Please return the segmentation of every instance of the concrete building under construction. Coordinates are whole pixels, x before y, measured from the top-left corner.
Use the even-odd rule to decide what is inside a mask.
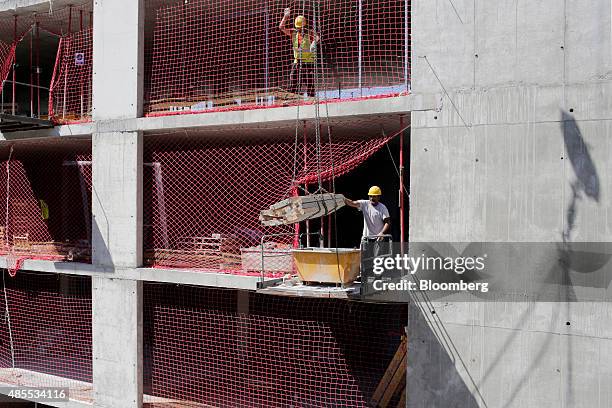
[[[411,299],[399,302],[365,296],[365,272],[346,265],[363,258],[361,214],[342,200],[366,198],[369,186],[380,185],[392,224],[384,237],[409,249],[413,243],[523,243],[534,248],[546,243],[567,248],[572,244],[612,242],[606,170],[612,163],[612,5],[609,1],[361,0],[128,0],[0,0],[0,268],[4,268],[0,312],[0,389],[67,388],[70,398],[39,401],[55,407],[572,407],[612,407],[612,366],[611,303],[598,298],[562,297],[553,301],[535,296],[460,301]],[[326,253],[332,261],[324,279],[322,261]],[[499,266],[507,276],[515,273],[511,262]],[[601,277],[598,288],[607,294],[609,282]]]

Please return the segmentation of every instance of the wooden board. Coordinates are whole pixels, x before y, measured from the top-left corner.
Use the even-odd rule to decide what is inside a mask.
[[[279,88],[273,89],[253,89],[242,91],[234,91],[213,95],[204,94],[199,96],[191,96],[184,98],[167,98],[150,101],[149,108],[151,112],[172,111],[192,111],[196,112],[200,111],[213,110],[217,108],[230,106],[253,105],[257,104],[258,97],[266,101],[268,97],[275,97],[275,104],[285,101],[293,101],[301,99],[302,95],[290,92]],[[192,106],[201,103],[206,103],[210,101],[213,105],[212,108],[202,109],[191,109]],[[265,106],[268,102],[264,102],[261,106]],[[236,103],[239,98],[240,104]]]
[[[388,407],[393,397],[398,391],[401,386],[401,389],[405,389],[406,370],[404,368],[406,364],[406,356],[405,353],[397,370],[395,372],[389,385],[386,389],[381,399],[379,406],[384,408]]]
[[[375,407],[379,407],[383,408],[388,407],[390,402],[395,394],[399,392],[400,387],[405,391],[406,366],[407,362],[407,340],[404,335],[400,344],[383,377],[379,383],[371,399],[371,405]]]
[[[291,197],[271,205],[268,209],[261,211],[259,218],[263,226],[272,226],[294,224],[305,220],[318,218],[324,216],[329,215],[345,205],[344,200],[344,196],[340,194],[324,193],[326,194],[315,194],[304,196]]]
[[[400,396],[397,406],[397,408],[405,408],[406,406],[406,388],[404,387]]]

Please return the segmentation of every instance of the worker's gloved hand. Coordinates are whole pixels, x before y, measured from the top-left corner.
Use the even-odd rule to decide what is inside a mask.
[[[284,11],[284,17],[288,17],[289,16],[291,11],[290,8],[285,8]]]

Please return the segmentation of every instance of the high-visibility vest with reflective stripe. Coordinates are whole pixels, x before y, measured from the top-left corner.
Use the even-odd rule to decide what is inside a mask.
[[[296,63],[300,61],[307,63],[314,63],[315,59],[315,53],[311,52],[310,49],[311,44],[310,35],[307,33],[301,34],[296,30],[292,32],[292,37],[294,57],[294,62]],[[301,38],[301,45],[300,42],[300,36]]]

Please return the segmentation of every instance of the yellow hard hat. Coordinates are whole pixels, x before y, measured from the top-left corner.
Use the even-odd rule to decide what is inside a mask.
[[[306,22],[306,20],[304,16],[302,15],[298,15],[295,19],[295,20],[294,24],[296,28],[302,28],[305,26]]]
[[[368,192],[368,196],[378,196],[382,195],[382,191],[381,191],[380,187],[376,186],[372,186],[369,190]]]

